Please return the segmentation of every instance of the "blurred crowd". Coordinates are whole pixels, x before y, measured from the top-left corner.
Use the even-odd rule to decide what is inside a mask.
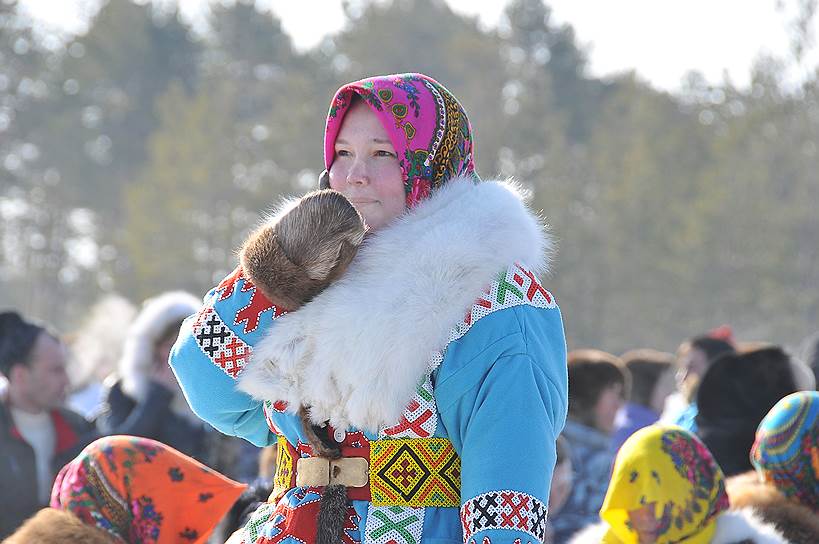
[[[596,349],[573,350],[568,357],[570,396],[568,421],[557,443],[557,464],[552,478],[547,541],[556,543],[627,542],[619,536],[637,532],[641,542],[819,542],[819,394],[815,393],[819,366],[819,333],[792,350],[776,344],[736,340],[730,328],[725,326],[684,341],[674,354],[646,348],[631,350],[619,356]],[[265,500],[271,490],[276,453],[221,434],[206,425],[192,412],[166,361],[184,318],[200,310],[198,298],[183,292],[167,292],[145,301],[139,309],[120,297],[101,300],[77,331],[66,337],[11,310],[0,314],[0,505],[0,539],[10,535],[43,507],[58,502],[68,482],[84,481],[82,469],[98,455],[109,460],[132,450],[170,457],[177,467],[197,466],[196,477],[185,480],[193,499],[204,484],[222,486],[221,501],[213,502],[212,526],[222,519],[222,539],[242,524],[242,512]],[[55,512],[42,513],[42,525],[71,527],[71,519],[54,519]],[[180,487],[167,500],[186,504]],[[77,457],[84,448],[102,437],[111,437]],[[214,530],[209,527],[189,531],[198,534]],[[122,485],[137,485],[135,478]]]

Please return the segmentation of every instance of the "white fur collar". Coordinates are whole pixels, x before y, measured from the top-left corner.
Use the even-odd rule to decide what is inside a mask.
[[[311,406],[311,419],[318,424],[328,420],[337,428],[356,427],[374,432],[397,422],[428,368],[432,355],[445,347],[449,334],[496,275],[517,261],[543,271],[551,244],[539,220],[525,208],[520,190],[511,183],[486,181],[477,184],[465,179],[449,181],[428,199],[384,229],[368,238],[344,276],[305,306],[278,319],[264,338],[258,343],[239,380],[239,388],[259,399],[286,401],[293,412],[301,405]]]

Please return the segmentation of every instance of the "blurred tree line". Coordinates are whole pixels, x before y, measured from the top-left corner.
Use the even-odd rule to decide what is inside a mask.
[[[796,87],[782,84],[789,59],[759,59],[749,89],[710,85],[695,72],[675,96],[654,89],[630,72],[604,81],[588,75],[586,56],[571,27],[555,24],[543,0],[511,0],[499,29],[485,30],[476,19],[456,14],[440,0],[347,3],[347,27],[308,52],[296,52],[276,17],[244,3],[211,5],[205,29],[193,29],[169,6],[110,0],[96,13],[87,33],[58,46],[38,38],[10,0],[0,4],[0,304],[19,308],[70,331],[103,293],[116,291],[136,301],[166,289],[183,288],[202,294],[235,265],[234,249],[280,197],[313,188],[322,166],[322,125],[331,94],[339,84],[373,74],[421,70],[442,82],[463,101],[475,129],[479,171],[483,177],[514,176],[532,190],[534,206],[547,217],[559,248],[548,286],[561,302],[571,347],[594,346],[617,351],[643,345],[673,350],[681,339],[722,323],[732,324],[740,337],[794,343],[818,327],[819,311],[819,71]],[[799,61],[809,37],[804,31],[793,56]],[[800,1],[811,16],[817,3]]]

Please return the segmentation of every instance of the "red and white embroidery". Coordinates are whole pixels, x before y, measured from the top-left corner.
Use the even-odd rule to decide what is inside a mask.
[[[461,322],[451,330],[448,344],[464,336],[477,321],[497,311],[516,306],[529,305],[541,308],[556,308],[555,298],[540,284],[532,272],[523,265],[517,263],[499,276],[476,302]],[[430,374],[443,362],[446,346],[444,349],[433,354],[429,362],[430,369],[403,414],[398,424],[381,430],[380,436],[394,438],[425,438],[433,435],[437,425],[437,411]]]
[[[237,283],[241,280],[242,284],[240,292],[251,292],[251,297],[247,304],[236,312],[233,325],[239,326],[244,322],[243,329],[244,335],[256,330],[260,323],[262,313],[270,310],[274,311],[271,318],[275,319],[285,314],[286,310],[275,306],[272,302],[259,291],[249,279],[244,276],[242,268],[238,266],[232,273],[220,282],[216,289],[223,290],[218,300],[222,301],[233,295]]]
[[[486,530],[496,529],[520,531],[530,535],[542,543],[545,537],[548,506],[535,497],[525,493],[509,490],[502,490],[485,493],[466,501],[461,508],[461,519],[465,542],[476,533]]]
[[[249,360],[252,351],[251,347],[232,332],[212,307],[206,307],[201,310],[193,324],[193,335],[199,347],[212,362],[219,367],[227,374],[235,379]]]

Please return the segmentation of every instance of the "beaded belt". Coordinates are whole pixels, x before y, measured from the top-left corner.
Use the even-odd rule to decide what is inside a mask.
[[[346,485],[349,499],[370,501],[374,506],[460,507],[460,459],[447,438],[417,438],[378,440],[363,444],[360,448],[342,447],[342,457],[336,460],[314,457],[300,458],[296,450],[283,436],[278,436],[278,459],[271,500],[276,500],[291,488],[304,486],[319,487],[336,484]]]

